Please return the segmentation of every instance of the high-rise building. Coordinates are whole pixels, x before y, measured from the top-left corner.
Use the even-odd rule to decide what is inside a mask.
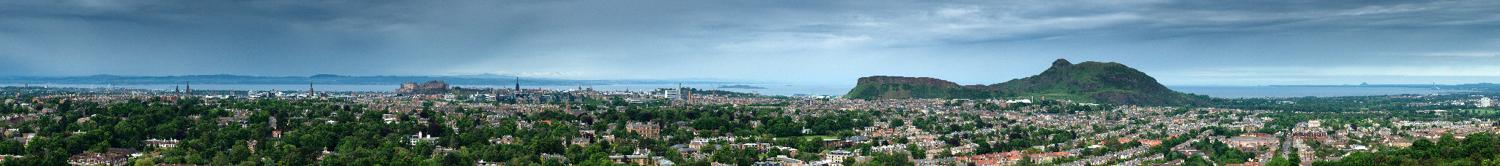
[[[678,99],[678,98],[681,93],[680,92],[680,88],[662,88],[662,95],[661,97],[668,99]]]
[[[1483,98],[1479,99],[1477,104],[1475,105],[1478,107],[1487,107],[1494,106],[1494,104],[1491,98],[1485,97],[1481,97]]]

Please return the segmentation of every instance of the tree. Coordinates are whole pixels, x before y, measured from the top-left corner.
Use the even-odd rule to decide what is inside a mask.
[[[774,135],[779,137],[800,136],[803,125],[794,121],[789,117],[783,117],[774,118],[767,123],[768,132]]]
[[[909,153],[910,154],[911,154],[913,158],[924,159],[927,157],[925,150],[924,150],[920,148],[914,144],[907,144],[906,150],[907,149]]]
[[[1302,162],[1302,161],[1299,154],[1295,152],[1298,150],[1295,148],[1293,148],[1289,151],[1291,152],[1288,158],[1289,162],[1292,164],[1296,165],[1300,165]]]
[[[872,156],[872,160],[862,163],[852,164],[850,165],[865,166],[876,166],[899,165],[914,165],[914,162],[911,161],[907,154],[903,153],[877,153]],[[846,164],[853,163],[853,158],[848,158],[850,159],[846,159]]]
[[[986,154],[992,152],[991,145],[987,142],[989,141],[980,140],[976,140],[977,147],[975,151],[976,154]]]
[[[1276,155],[1264,165],[1267,166],[1294,166],[1297,165],[1292,163],[1282,155]]]
[[[147,157],[143,157],[135,160],[133,165],[136,166],[153,166],[156,164],[155,159],[154,157],[148,156]]]

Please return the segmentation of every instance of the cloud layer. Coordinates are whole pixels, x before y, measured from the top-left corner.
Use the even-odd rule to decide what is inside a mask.
[[[322,73],[375,75],[508,74],[568,78],[619,79],[709,78],[808,83],[852,84],[854,78],[869,75],[911,75],[947,78],[963,83],[992,83],[1035,74],[1055,58],[1122,62],[1153,74],[1167,84],[1219,84],[1340,83],[1387,80],[1400,83],[1402,77],[1431,78],[1419,82],[1459,82],[1500,75],[1500,25],[1500,2],[1479,0],[1437,1],[1187,1],[1163,0],[1083,1],[916,1],[894,0],[829,1],[540,1],[526,0],[504,1],[472,0],[444,1],[305,1],[283,0],[240,1],[128,0],[0,1],[0,75],[78,75],[101,74],[148,75],[210,74],[303,75]],[[1341,78],[1310,81],[1286,81],[1314,77]]]

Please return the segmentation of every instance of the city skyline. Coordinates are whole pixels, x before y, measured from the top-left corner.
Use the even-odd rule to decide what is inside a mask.
[[[1500,8],[1500,1],[1442,1],[1438,2],[1300,1],[1218,2],[1148,0],[1099,3],[1064,1],[827,1],[805,2],[773,1],[735,2],[687,1],[454,1],[446,4],[421,1],[309,1],[98,1],[0,1],[0,67],[0,76],[72,76],[102,74],[155,76],[225,74],[273,76],[342,75],[456,75],[491,74],[570,79],[716,79],[819,84],[852,84],[855,78],[874,75],[924,76],[948,79],[963,84],[991,84],[1039,73],[1052,59],[1117,62],[1131,65],[1169,85],[1264,85],[1287,84],[1430,83],[1449,84],[1493,82],[1500,79],[1500,37],[1500,17],[1489,13]]]
[[[0,0],[0,130],[0,165],[336,165],[509,166],[513,165],[660,166],[1082,166],[1086,165],[1169,166],[1493,165],[1500,162],[1500,0],[1392,1],[1348,0],[1268,0],[1246,1],[1151,0],[441,0]]]

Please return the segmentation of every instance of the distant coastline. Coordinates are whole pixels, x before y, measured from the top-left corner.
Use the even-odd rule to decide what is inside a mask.
[[[766,89],[765,87],[753,86],[749,85],[745,85],[739,84],[741,85],[730,85],[718,86],[718,88],[727,89]]]
[[[0,76],[0,84],[83,84],[106,85],[144,85],[167,84],[241,84],[264,85],[297,84],[305,85],[310,83],[319,84],[364,85],[398,85],[402,83],[439,80],[452,84],[471,85],[511,85],[519,83],[524,86],[537,85],[578,86],[624,84],[671,84],[678,83],[701,84],[721,84],[734,82],[689,80],[577,80],[548,78],[522,77],[502,75],[468,75],[446,76],[353,76],[322,74],[310,76],[257,76],[220,74],[220,75],[145,76],[94,75],[88,76]]]
[[[1293,85],[1266,85],[1269,86],[1276,86],[1299,87],[1436,87],[1442,87],[1446,86],[1457,87],[1465,87],[1488,86],[1500,86],[1500,84],[1490,83],[1466,83],[1464,84],[1340,84],[1336,85],[1332,84],[1321,84]]]
[[[589,88],[601,91],[649,91],[664,88],[689,87],[699,89],[714,89],[725,84],[713,83],[686,83],[682,84],[670,83],[642,84],[614,84],[592,85],[552,85],[528,84],[523,80],[522,89],[537,89],[570,90],[584,88]],[[719,90],[767,95],[796,96],[801,95],[840,95],[849,89],[850,85],[800,84],[790,84],[785,86],[768,86],[763,89],[745,89],[723,88]],[[65,84],[43,83],[18,84],[10,83],[0,83],[0,87],[23,87],[78,88],[92,89],[99,88],[113,89],[117,88],[126,89],[172,90],[183,86],[181,84]],[[193,82],[191,88],[197,90],[284,91],[304,91],[309,88],[307,83],[293,84],[218,84]],[[393,92],[401,86],[401,84],[330,84],[318,83],[313,86],[319,91],[342,92]],[[501,88],[506,89],[513,88],[513,85],[450,84],[450,87],[482,89],[487,88]]]
[[[1423,89],[1446,90],[1486,91],[1500,91],[1500,84],[1490,83],[1479,83],[1457,84],[1370,84],[1366,83],[1364,84],[1329,85],[1268,85],[1268,87],[1367,87],[1390,88],[1410,88]]]
[[[1430,87],[1401,87],[1379,86],[1300,86],[1269,85],[1267,86],[1170,86],[1170,88],[1183,92],[1190,93],[1218,98],[1286,98],[1309,97],[1334,97],[1357,96],[1377,96],[1392,95],[1415,94],[1421,95],[1434,94],[1446,94],[1480,92],[1487,92],[1480,90],[1454,89],[1450,88],[1437,89]]]

